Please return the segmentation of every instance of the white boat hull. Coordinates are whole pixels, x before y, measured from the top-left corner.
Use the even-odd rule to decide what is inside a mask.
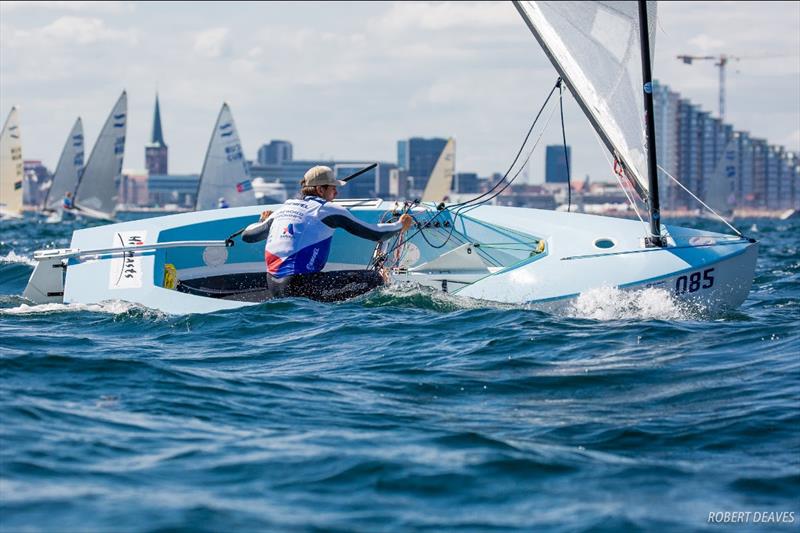
[[[416,252],[390,272],[395,283],[414,283],[473,299],[553,310],[569,305],[585,292],[605,287],[633,290],[658,287],[680,299],[698,304],[712,312],[738,307],[746,298],[752,285],[758,245],[745,239],[684,228],[668,227],[670,247],[663,249],[645,248],[642,242],[644,231],[640,222],[570,213],[487,206],[469,212],[470,227],[458,218],[452,238],[442,250],[428,245],[444,242],[449,226],[422,229],[427,241],[413,229],[407,233]],[[233,247],[203,245],[163,248],[175,241],[221,240],[256,219],[264,205],[172,215],[79,230],[74,233],[70,249],[83,251],[117,247],[117,251],[91,255],[37,254],[38,263],[24,296],[37,303],[95,303],[112,300],[128,301],[172,314],[201,313],[252,305],[264,299],[264,290],[230,294],[224,286],[226,279],[246,279],[258,285],[264,278],[263,243],[247,244],[237,241]],[[374,244],[337,230],[327,270],[366,268],[372,256]],[[375,222],[394,205],[374,199],[351,209],[356,216]],[[441,221],[445,216],[430,206],[421,206],[413,212],[418,221]],[[516,238],[514,251],[503,250],[499,241]],[[178,291],[172,288],[170,276],[178,279]],[[156,247],[137,252],[137,246]],[[203,291],[193,286],[200,279]]]

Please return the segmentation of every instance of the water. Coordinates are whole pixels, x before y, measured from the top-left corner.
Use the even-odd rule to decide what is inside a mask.
[[[559,317],[520,308],[497,307],[421,291],[388,290],[334,306],[293,299],[210,315],[170,316],[128,304],[28,306],[20,296],[31,270],[33,249],[67,245],[72,226],[2,222],[0,235],[0,531],[27,531],[486,530],[719,530],[707,518],[711,512],[790,512],[794,523],[764,523],[780,515],[750,515],[747,530],[796,530],[800,521],[800,223],[759,220],[738,223],[763,243],[753,293],[739,310],[714,318],[691,315],[657,293],[621,294],[609,288],[585,295],[573,311]]]

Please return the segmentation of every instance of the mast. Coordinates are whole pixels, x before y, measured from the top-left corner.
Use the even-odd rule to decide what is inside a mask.
[[[648,206],[650,218],[650,236],[645,239],[646,247],[666,247],[665,239],[661,236],[660,219],[660,210],[657,171],[656,144],[655,134],[652,78],[650,58],[650,48],[646,0],[638,0],[641,56],[645,112],[647,151],[648,177]]]

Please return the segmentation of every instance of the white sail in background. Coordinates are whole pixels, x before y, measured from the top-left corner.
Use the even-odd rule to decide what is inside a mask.
[[[200,178],[195,206],[195,210],[217,209],[221,197],[231,207],[248,206],[256,204],[255,196],[238,135],[228,103],[224,103],[217,119],[207,151]]]
[[[422,195],[422,201],[436,202],[440,202],[450,195],[455,168],[455,139],[450,138],[445,146],[436,163]]]
[[[0,135],[0,216],[7,217],[20,217],[22,213],[23,199],[23,184],[24,168],[21,147],[20,131],[16,107],[12,107]]]
[[[718,163],[714,173],[710,178],[706,191],[706,203],[719,214],[727,216],[731,214],[736,203],[736,184],[738,180],[740,171],[738,143],[736,139],[732,139],[727,145]]]
[[[609,150],[620,163],[639,194],[646,198],[648,179],[645,133],[644,100],[643,96],[638,3],[633,1],[524,1],[515,3],[529,27]],[[651,61],[655,48],[656,2],[647,1]]]
[[[66,193],[68,192],[75,193],[84,165],[84,138],[81,118],[79,116],[70,132],[60,156],[52,182],[44,202],[44,209],[49,210],[54,210],[59,208]]]
[[[77,188],[75,203],[81,214],[97,218],[110,219],[114,216],[117,199],[117,183],[121,175],[124,154],[127,117],[127,93],[123,91],[105,123],[93,148]]]

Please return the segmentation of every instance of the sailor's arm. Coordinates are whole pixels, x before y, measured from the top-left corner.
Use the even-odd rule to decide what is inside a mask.
[[[383,241],[409,228],[413,222],[413,218],[406,214],[402,216],[397,222],[391,223],[384,223],[374,224],[365,222],[358,219],[348,210],[337,206],[321,216],[321,221],[331,228],[341,228],[352,234],[362,238],[374,241]]]
[[[247,227],[242,234],[242,239],[244,242],[251,243],[257,242],[267,238],[272,224],[273,219],[271,211],[264,211],[261,216],[259,221],[248,226]]]

